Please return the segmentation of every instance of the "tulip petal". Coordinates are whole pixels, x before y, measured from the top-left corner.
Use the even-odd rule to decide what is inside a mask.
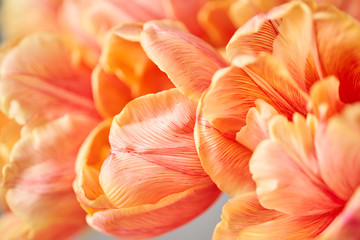
[[[172,89],[153,95],[148,95],[136,99],[129,103],[120,114],[114,118],[110,134],[111,153],[103,164],[100,175],[100,185],[111,202],[117,207],[130,207],[145,204],[154,204],[166,196],[184,191],[195,186],[213,183],[203,170],[196,151],[193,134],[195,119],[196,103],[189,100],[176,89]]]
[[[82,227],[84,223],[83,219],[84,214],[76,200],[75,195],[72,190],[72,182],[75,176],[74,166],[76,155],[81,143],[85,138],[91,128],[93,128],[96,122],[90,119],[85,115],[66,115],[62,117],[34,129],[29,133],[21,138],[15,145],[12,151],[11,160],[4,168],[4,183],[7,190],[6,199],[10,209],[34,230],[41,230],[56,225],[65,223],[71,225]]]
[[[36,34],[25,38],[4,57],[0,71],[1,76],[0,89],[1,96],[0,101],[2,110],[11,118],[15,118],[18,123],[23,124],[31,119],[40,121],[51,120],[68,113],[74,112],[76,113],[83,112],[96,116],[95,110],[93,106],[90,82],[90,71],[79,63],[74,62],[75,60],[71,58],[71,51],[60,38],[55,35],[47,34]]]
[[[359,121],[360,115],[360,105],[356,104],[345,108],[344,112],[330,119],[324,131],[320,131],[316,136],[316,146],[318,159],[322,177],[326,183],[335,194],[345,201],[348,200],[360,184],[360,125]]]
[[[311,104],[310,109],[322,120],[328,120],[332,116],[342,111],[344,105],[341,101],[339,95],[339,82],[337,78],[332,76],[321,80],[315,83],[312,87],[310,91],[311,100]]]
[[[124,106],[132,99],[132,95],[128,86],[127,86],[114,75],[108,74],[98,65],[94,70],[92,76],[92,86],[95,106],[98,111],[104,118],[108,118],[112,117],[121,112]]]
[[[238,240],[261,240],[265,239],[274,240],[280,239],[293,240],[316,239],[317,236],[332,222],[339,212],[338,209],[331,212],[318,215],[302,216],[289,216],[285,215],[271,221],[249,227],[244,229],[240,234]]]
[[[266,52],[271,53],[285,65],[291,75],[296,81],[299,87],[304,91],[308,91],[313,82],[314,82],[323,76],[317,52],[312,19],[312,12],[308,6],[300,1],[293,1],[292,3],[285,4],[273,9],[267,14],[258,15],[251,20],[236,32],[226,48],[230,59],[241,58],[245,55],[257,55],[262,52]]]
[[[225,46],[228,42],[233,34],[236,30],[236,29],[229,16],[230,7],[232,6],[232,1],[207,1],[204,5],[200,10],[198,16],[199,21],[201,25],[208,35],[211,42],[214,46],[221,47]]]
[[[261,100],[255,100],[256,107],[251,108],[248,112],[246,119],[246,126],[242,127],[240,131],[236,135],[236,139],[237,141],[251,150],[254,151],[257,145],[262,141],[269,138],[268,124],[272,117],[278,114],[276,110],[272,106]]]
[[[269,129],[271,138],[260,143],[254,152],[250,161],[250,169],[257,186],[257,193],[261,204],[268,209],[275,209],[285,213],[299,216],[317,214],[322,214],[341,206],[344,202],[331,192],[319,175],[319,169],[314,144],[314,135],[316,124],[308,117],[308,124],[303,117],[296,114],[292,123],[282,116],[275,117],[271,120]],[[306,189],[306,191],[299,191],[299,189]]]
[[[234,240],[238,239],[240,232],[246,228],[255,225],[270,221],[284,215],[276,211],[263,208],[258,201],[255,192],[250,192],[252,193],[241,194],[237,196],[230,199],[225,205],[223,209],[222,216],[222,221],[216,227],[213,236],[213,240]]]
[[[213,82],[209,88],[203,95],[200,101],[196,129],[197,147],[202,164],[205,170],[222,191],[232,195],[240,189],[242,185],[249,181],[248,174],[243,173],[248,171],[247,165],[251,151],[240,144],[237,147],[236,135],[246,123],[246,116],[250,108],[255,106],[255,101],[260,98],[274,107],[277,112],[285,114],[290,118],[294,112],[302,112],[305,116],[308,96],[297,87],[287,71],[282,64],[273,57],[267,54],[260,54],[255,61],[251,60],[246,66],[242,66],[242,68],[232,67],[219,70],[214,76]],[[229,177],[233,181],[228,181]]]
[[[339,239],[348,240],[356,239],[360,235],[360,231],[359,227],[360,223],[360,188],[359,186],[352,196],[350,200],[346,205],[344,209],[339,215],[324,232],[320,235],[319,240],[335,240]]]
[[[251,151],[231,138],[225,136],[218,130],[212,126],[204,119],[199,119],[198,117],[195,127],[195,138],[200,160],[205,171],[217,185],[219,189],[232,196],[236,195],[237,193],[254,189],[254,183],[249,172],[248,163],[251,156]]]
[[[114,74],[130,88],[133,97],[137,97],[148,93],[152,93],[171,88],[173,85],[166,75],[147,57],[139,42],[142,29],[142,24],[133,23],[131,24],[125,24],[115,28],[107,38],[103,48],[101,59],[101,64],[105,72],[109,74]]]
[[[199,99],[204,90],[206,90],[210,84],[213,73],[220,68],[226,66],[226,64],[218,52],[205,42],[198,38],[186,32],[177,25],[173,23],[165,21],[152,21],[145,24],[143,32],[141,34],[141,43],[146,53],[157,65],[161,70],[165,72],[174,84],[183,94],[196,101]]]
[[[186,223],[207,209],[216,199],[219,193],[215,185],[211,184],[210,185],[200,186],[192,188],[180,193],[176,193],[165,198],[154,204],[148,204],[135,207],[117,209],[113,209],[105,211],[99,211],[90,216],[87,216],[87,221],[90,226],[97,230],[119,238],[123,238],[140,239],[153,237],[165,233]]]
[[[83,208],[88,212],[94,212],[100,209],[115,208],[106,197],[99,183],[99,176],[102,164],[110,152],[109,135],[111,123],[111,119],[107,119],[100,123],[89,135],[82,145],[79,151],[76,162],[76,178],[74,182],[74,190]]]
[[[20,136],[21,126],[17,124],[14,120],[8,119],[4,114],[0,112],[0,171],[0,182],[2,182],[3,173],[2,172],[3,166],[9,162],[10,160],[10,154],[13,147],[15,143],[19,140]],[[4,211],[8,209],[7,204],[5,200],[5,196],[6,190],[2,184],[0,187],[0,210]]]
[[[321,62],[327,75],[334,75],[340,80],[340,87],[339,92],[341,101],[348,103],[352,103],[360,100],[360,78],[359,74],[360,68],[360,57],[359,53],[360,49],[360,44],[358,40],[360,37],[360,30],[359,23],[346,14],[332,7],[326,7],[324,11],[320,11],[314,15],[314,23],[316,27],[318,47]],[[346,32],[346,34],[341,33]]]

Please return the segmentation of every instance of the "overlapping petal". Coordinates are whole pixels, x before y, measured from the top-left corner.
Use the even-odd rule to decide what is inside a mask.
[[[37,128],[21,138],[15,145],[12,151],[10,162],[5,166],[4,173],[4,183],[7,190],[6,199],[10,209],[30,227],[30,229],[35,231],[44,229],[49,226],[66,223],[66,224],[75,226],[79,229],[84,226],[83,213],[77,202],[71,187],[75,176],[74,167],[77,151],[88,132],[97,123],[89,121],[87,116],[79,115],[65,116]]]
[[[115,117],[110,132],[111,153],[105,161],[101,160],[106,148],[98,148],[104,144],[103,136],[107,134],[108,123],[104,122],[95,129],[81,150],[78,159],[77,173],[79,174],[74,186],[83,207],[88,213],[88,223],[98,230],[117,237],[140,238],[155,236],[166,232],[185,223],[199,214],[212,204],[220,193],[204,171],[197,156],[193,135],[193,129],[195,122],[196,103],[186,98],[176,88],[159,93],[147,95],[136,99],[129,103],[120,114]]]
[[[210,85],[212,76],[218,69],[227,65],[218,52],[205,42],[198,38],[186,32],[184,28],[179,23],[152,21],[144,24],[143,29],[140,35],[140,42],[146,53],[157,65],[161,70],[165,72],[177,88],[186,96],[197,101],[203,92]]]
[[[72,50],[61,37],[50,34],[35,34],[25,38],[15,47],[7,53],[2,62],[0,76],[1,109],[11,118],[15,118],[17,122],[21,124],[33,122],[35,125],[50,120],[54,119],[67,113],[81,113],[92,114],[96,117],[93,105],[90,82],[90,71],[83,64],[72,57]]]

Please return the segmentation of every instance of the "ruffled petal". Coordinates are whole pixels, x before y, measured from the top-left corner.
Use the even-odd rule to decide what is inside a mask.
[[[360,43],[358,40],[360,37],[360,28],[359,23],[349,16],[333,7],[329,6],[325,6],[314,15],[314,24],[317,37],[317,44],[321,62],[327,75],[334,75],[340,80],[340,86],[339,93],[341,101],[348,103],[352,103],[360,100]]]
[[[239,195],[230,199],[225,205],[223,209],[222,216],[222,221],[216,227],[213,236],[213,240],[234,240],[238,239],[241,231],[248,227],[270,221],[284,215],[274,210],[271,210],[263,208],[258,201],[255,192],[252,192]]]
[[[192,99],[197,101],[200,97],[203,91],[207,89],[211,82],[212,75],[220,68],[226,66],[226,64],[218,52],[205,42],[198,38],[184,31],[178,23],[163,21],[152,21],[145,24],[141,35],[141,43],[146,53],[157,65],[161,70],[165,72],[177,88],[185,95]]]
[[[41,122],[54,119],[67,113],[77,113],[81,112],[97,116],[93,105],[90,82],[90,71],[74,59],[71,50],[58,36],[50,34],[36,34],[25,38],[5,56],[2,62],[0,72],[1,76],[0,87],[0,96],[1,109],[11,118],[15,118],[18,123],[22,124],[36,121]]]
[[[197,122],[195,134],[196,135],[198,152],[203,166],[205,170],[222,191],[232,195],[249,182],[247,171],[248,171],[248,162],[251,151],[236,141],[236,135],[246,124],[246,117],[250,108],[255,107],[255,100],[261,99],[273,107],[277,112],[285,114],[290,118],[294,112],[302,112],[305,116],[308,96],[300,89],[296,85],[283,65],[273,57],[267,54],[261,54],[255,61],[251,60],[248,64],[239,68],[234,66],[220,70],[214,75],[213,82],[207,91],[202,96],[199,106]],[[230,182],[228,178],[232,179]]]
[[[12,151],[10,163],[5,166],[4,171],[4,183],[7,190],[6,199],[10,209],[15,214],[34,230],[39,231],[55,225],[59,225],[64,224],[82,227],[84,223],[84,214],[77,201],[72,189],[72,182],[75,177],[74,165],[78,149],[90,130],[95,126],[96,122],[85,115],[66,115],[62,117],[36,128],[26,135],[22,136],[20,140],[16,143]]]
[[[145,53],[140,44],[140,34],[142,30],[142,24],[133,23],[131,24],[124,24],[114,29],[109,35],[105,42],[102,53],[101,60],[101,66],[107,74],[114,74],[124,83],[130,88],[133,97],[137,97],[148,93],[152,93],[171,88],[173,85],[166,75],[151,61]]]
[[[227,47],[227,53],[232,60],[240,61],[245,55],[257,55],[262,52],[272,53],[276,57],[285,65],[291,75],[296,81],[299,87],[304,91],[308,91],[313,82],[324,76],[323,75],[317,52],[312,19],[312,12],[309,6],[299,1],[293,1],[292,3],[285,4],[273,9],[267,14],[259,14],[238,30],[230,41]]]
[[[324,232],[320,235],[319,240],[336,240],[341,239],[348,240],[357,239],[360,234],[360,228],[359,230],[360,222],[360,187],[358,187],[345,207],[339,215]]]
[[[21,126],[17,124],[14,120],[8,119],[4,114],[0,112],[0,171],[0,182],[2,182],[3,173],[2,170],[3,166],[9,162],[10,160],[10,154],[13,147],[15,143],[19,140],[20,136]],[[2,184],[0,187],[0,209],[3,211],[8,209],[7,204],[5,200],[5,196],[6,190]]]
[[[277,111],[270,105],[265,102],[261,100],[255,100],[256,107],[250,108],[246,117],[246,126],[242,127],[240,131],[236,135],[236,140],[251,150],[254,151],[257,145],[262,141],[269,138],[269,133],[268,124],[272,117],[278,115]]]
[[[329,119],[332,116],[342,111],[344,105],[341,101],[339,95],[339,82],[337,78],[333,76],[326,78],[321,80],[315,83],[312,87],[310,91],[311,102],[310,103],[310,109],[320,120],[325,121]]]
[[[112,209],[105,211],[100,211],[87,216],[87,221],[90,226],[99,231],[120,238],[124,238],[139,239],[148,238],[163,234],[188,222],[206,210],[216,199],[219,193],[215,185],[212,184],[208,185],[194,187],[180,193],[176,193],[165,198],[154,204],[148,204],[135,207],[116,209]]]
[[[358,187],[360,184],[360,141],[360,104],[356,104],[345,108],[344,112],[330,119],[327,126],[323,126],[325,129],[316,135],[316,147],[319,164],[322,177],[328,186],[332,189],[335,194],[345,201],[348,200]]]
[[[116,207],[129,207],[144,204],[152,204],[169,195],[187,190],[192,187],[211,183],[210,179],[203,170],[196,151],[193,134],[195,119],[196,103],[189,100],[176,89],[172,89],[153,95],[148,95],[134,100],[125,107],[121,114],[115,117],[110,134],[111,154],[103,164],[100,175],[100,184],[106,195]]]
[[[254,152],[250,161],[250,169],[257,186],[257,192],[261,204],[268,209],[274,209],[289,214],[301,216],[325,213],[343,205],[345,202],[338,198],[327,186],[321,179],[314,144],[314,137],[316,124],[309,116],[307,124],[303,117],[296,114],[293,119],[294,123],[289,122],[284,116],[278,116],[272,119],[270,123],[270,133],[271,139],[261,142]]]

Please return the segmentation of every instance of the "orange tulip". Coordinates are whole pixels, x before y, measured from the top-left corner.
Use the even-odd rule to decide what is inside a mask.
[[[253,189],[254,185],[250,184],[251,176],[248,170],[248,162],[253,151],[259,141],[265,137],[255,133],[244,134],[239,131],[247,124],[247,115],[250,108],[255,107],[255,99],[261,99],[271,105],[277,113],[283,114],[290,119],[295,112],[306,115],[308,111],[309,97],[309,90],[316,81],[327,76],[334,75],[340,80],[339,96],[342,102],[347,103],[358,101],[359,90],[356,77],[357,61],[358,57],[354,49],[360,48],[356,40],[360,34],[359,24],[345,14],[329,6],[322,6],[318,8],[313,4],[309,6],[301,2],[292,2],[276,8],[268,13],[257,16],[237,31],[227,46],[227,53],[232,61],[232,66],[218,71],[214,76],[213,83],[200,100],[196,129],[197,146],[204,169],[218,185],[220,189],[232,195],[245,190]],[[258,115],[248,116],[253,121],[260,121],[257,116],[261,116],[261,107]],[[348,34],[335,34],[334,29]],[[246,146],[250,141],[252,146]]]
[[[83,145],[78,156],[76,168],[77,177],[73,187],[82,206],[88,212],[87,223],[97,230],[117,237],[128,238],[144,238],[160,235],[184,224],[200,214],[214,202],[220,192],[203,170],[196,151],[193,135],[196,113],[196,103],[186,97],[176,89],[170,89],[154,95],[150,94],[136,99],[129,103],[120,114],[115,117],[110,130],[111,121],[106,120],[95,128]],[[205,78],[226,64],[219,54],[205,42],[187,32],[182,24],[168,21],[153,21],[143,24],[127,24],[116,28],[108,38],[109,48],[105,50],[93,80],[97,86],[122,79],[130,89],[131,96],[136,96],[168,85],[168,80],[141,50],[141,45],[150,57],[161,57],[155,61],[161,69],[171,69],[166,72],[175,84],[179,83],[185,85],[182,80],[189,84],[194,77]],[[100,88],[94,90],[99,101],[98,107],[103,113],[104,118],[116,112],[116,107]],[[193,59],[193,55],[206,61],[212,66],[201,65]],[[117,54],[129,50],[129,59]],[[137,57],[138,65],[134,65],[128,60]],[[200,91],[191,97],[198,98]],[[110,131],[110,147],[107,143]],[[171,71],[178,68],[183,72]],[[173,58],[183,59],[178,62]],[[106,158],[110,149],[111,154]]]
[[[358,121],[360,114],[360,104],[350,104],[339,114],[334,115],[325,122],[320,122],[311,114],[305,118],[296,112],[291,123],[283,114],[272,118],[269,124],[269,139],[262,141],[255,150],[250,161],[250,170],[256,185],[256,191],[245,194],[239,194],[228,202],[223,209],[222,221],[217,227],[214,234],[214,239],[300,239],[358,239],[359,234],[360,214],[359,196],[360,191],[359,166],[359,135],[360,125]]]
[[[357,145],[359,141],[352,137],[342,145],[338,143],[342,128],[346,137],[348,129],[358,128],[355,122],[357,114],[351,115],[350,112],[358,112],[359,105],[352,105],[360,100],[359,80],[357,75],[360,59],[358,55],[360,31],[360,25],[346,14],[328,5],[306,4],[299,1],[279,6],[268,13],[256,16],[237,31],[227,46],[227,52],[233,66],[218,71],[214,76],[210,88],[201,96],[195,131],[198,151],[203,167],[220,189],[235,197],[224,207],[223,222],[219,224],[214,234],[214,239],[313,239],[317,237],[321,239],[352,239],[359,234],[358,186],[357,167],[351,167],[356,160]],[[346,179],[342,177],[347,174],[334,172],[335,165],[346,164],[345,169],[352,169]],[[309,112],[315,114],[316,118],[310,116],[304,121]],[[339,191],[341,183],[349,187]],[[295,114],[294,123],[287,122]],[[330,167],[332,172],[321,173]],[[332,184],[338,184],[336,190]],[[327,180],[331,175],[333,180]]]
[[[77,151],[87,135],[100,119],[95,109],[92,99],[90,81],[90,71],[79,58],[74,58],[77,50],[64,39],[58,36],[50,34],[36,34],[25,38],[6,52],[1,62],[0,95],[1,110],[9,117],[13,118],[22,126],[20,139],[12,147],[9,162],[3,167],[3,183],[6,191],[5,196],[8,206],[12,213],[26,225],[26,235],[30,237],[40,232],[48,232],[49,229],[56,228],[65,235],[59,235],[57,239],[68,236],[85,227],[84,214],[77,202],[72,189],[72,182],[75,176],[74,168]],[[55,239],[53,234],[48,236],[43,235],[41,239]]]

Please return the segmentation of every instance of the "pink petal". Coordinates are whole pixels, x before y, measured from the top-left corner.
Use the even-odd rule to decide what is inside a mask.
[[[309,117],[307,124],[304,118],[299,115],[295,115],[292,123],[288,122],[284,116],[275,117],[270,123],[270,134],[271,138],[260,143],[253,154],[250,163],[250,169],[257,186],[257,192],[261,204],[268,209],[275,209],[284,213],[302,216],[317,214],[323,214],[336,208],[342,206],[343,202],[328,188],[319,175],[319,169],[314,144],[314,135],[316,124]]]
[[[7,189],[6,200],[12,212],[18,216],[29,226],[33,229],[39,231],[46,229],[54,224],[64,224],[82,227],[84,222],[83,218],[84,214],[77,201],[72,189],[72,182],[75,176],[74,168],[76,155],[81,143],[85,138],[89,131],[96,123],[84,115],[65,116],[38,127],[22,137],[13,148],[10,163],[4,167],[4,184]]]
[[[316,137],[316,149],[322,178],[333,192],[340,198],[344,200],[348,200],[358,187],[360,184],[360,131],[359,117],[360,117],[360,104],[355,104],[345,108],[344,112],[331,118],[326,126],[322,126],[325,130],[319,131]]]
[[[226,64],[218,52],[205,42],[198,38],[186,32],[177,24],[165,21],[153,21],[145,24],[143,32],[141,34],[141,43],[146,53],[155,63],[161,70],[165,72],[173,83],[177,87],[187,96],[194,100],[198,100],[203,92],[210,84],[213,73],[220,68],[226,66]]]
[[[75,62],[71,57],[72,51],[58,36],[49,34],[36,34],[25,38],[15,47],[5,55],[1,65],[0,100],[2,110],[11,118],[15,118],[19,124],[29,123],[30,120],[34,122],[42,122],[54,119],[68,113],[72,112],[77,113],[81,112],[95,118],[97,117],[93,104],[90,83],[90,71],[79,62]]]

